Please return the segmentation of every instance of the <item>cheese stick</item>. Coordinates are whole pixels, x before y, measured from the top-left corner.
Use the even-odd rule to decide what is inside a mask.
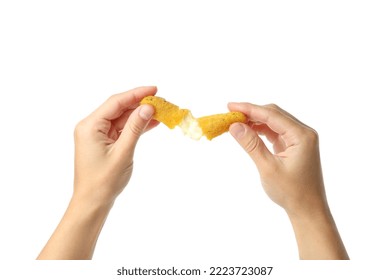
[[[210,140],[228,131],[231,124],[238,122],[246,123],[247,119],[246,116],[240,112],[232,112],[202,117],[197,119],[192,116],[190,110],[186,109],[182,109],[160,97],[152,96],[147,96],[141,102],[141,104],[151,104],[155,109],[154,119],[163,123],[171,129],[178,126],[182,129],[183,133],[193,139],[198,140],[203,136],[205,136]]]

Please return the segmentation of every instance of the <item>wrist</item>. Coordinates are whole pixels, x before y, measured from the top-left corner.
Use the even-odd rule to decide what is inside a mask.
[[[318,208],[311,211],[294,211],[286,212],[294,228],[301,227],[305,228],[311,226],[309,227],[314,227],[333,226],[334,222],[333,217],[328,206],[324,207]]]
[[[305,206],[300,205],[295,207],[288,208],[284,208],[291,221],[309,221],[321,219],[322,220],[331,219],[332,217],[329,206],[328,205],[326,201],[322,201],[324,202],[313,203],[313,205]]]
[[[108,215],[112,205],[105,205],[94,203],[90,200],[86,200],[82,199],[78,196],[74,195],[71,200],[65,213],[60,223],[37,259],[91,259],[98,237]]]
[[[76,204],[79,207],[89,207],[92,211],[92,208],[96,210],[98,209],[105,210],[110,210],[114,203],[117,195],[110,190],[114,189],[111,186],[97,183],[95,182],[89,183],[91,182],[81,182],[75,180],[74,185],[74,189],[71,201],[72,204]]]
[[[328,206],[311,212],[293,212],[288,213],[296,238],[300,257],[302,259],[349,259],[348,255],[338,232],[337,227],[330,210]]]
[[[113,205],[113,202],[109,202],[96,200],[91,198],[74,194],[71,199],[69,205],[68,210],[70,210],[75,213],[77,213],[86,217],[90,216],[96,219],[100,217],[100,216],[104,217],[107,216],[111,209]]]

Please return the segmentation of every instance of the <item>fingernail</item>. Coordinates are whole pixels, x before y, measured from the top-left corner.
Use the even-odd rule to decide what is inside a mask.
[[[150,120],[154,113],[154,110],[152,106],[148,105],[142,105],[139,111],[139,116],[144,120]]]
[[[239,123],[235,123],[230,126],[230,133],[237,139],[239,139],[243,137],[245,133],[245,128],[243,124]]]

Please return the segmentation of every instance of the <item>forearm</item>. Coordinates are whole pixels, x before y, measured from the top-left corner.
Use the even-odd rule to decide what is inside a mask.
[[[300,259],[335,260],[344,260],[349,259],[349,257],[343,243],[338,231],[334,220],[328,208],[322,211],[309,213],[304,215],[288,214],[293,227],[297,242]]]
[[[91,259],[92,257],[97,240],[106,219],[110,211],[111,205],[102,206],[72,198],[70,203],[60,223],[51,237],[39,255],[37,259]]]

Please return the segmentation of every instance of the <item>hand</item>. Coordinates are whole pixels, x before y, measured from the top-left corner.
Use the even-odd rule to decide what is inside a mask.
[[[143,132],[150,129],[158,124],[158,121],[150,120],[154,113],[154,108],[149,105],[145,105],[139,106],[139,103],[144,96],[153,95],[157,92],[157,87],[141,87],[119,94],[113,95],[93,113],[79,123],[75,130],[75,166],[74,197],[100,204],[111,204],[124,188],[127,184],[131,176],[133,168],[133,157],[136,144],[139,138]]]
[[[247,125],[237,123],[231,126],[230,132],[248,153],[255,163],[259,171],[264,189],[270,198],[276,203],[285,209],[288,213],[311,212],[318,210],[322,211],[327,205],[321,169],[318,136],[315,130],[305,125],[292,116],[275,105],[258,106],[246,103],[233,103],[229,105],[230,110],[240,111],[247,115],[250,121]],[[270,152],[258,134],[263,135],[272,143],[275,155]]]
[[[112,96],[92,114],[78,124],[75,130],[75,174],[73,195],[68,207],[61,221],[47,243],[39,254],[38,259],[92,259],[94,249],[103,225],[116,198],[127,184],[131,176],[133,167],[133,157],[136,144],[142,133],[156,126],[158,122],[151,120],[155,109],[149,105],[138,106],[142,98],[149,95],[155,95],[157,87],[141,87],[123,93]]]
[[[316,131],[304,124],[288,113],[275,105],[259,106],[247,103],[230,103],[228,108],[232,111],[239,111],[247,115],[249,120],[248,124],[234,123],[230,128],[230,132],[255,162],[258,169],[263,187],[268,196],[276,203],[285,209],[293,225],[297,240],[301,258],[348,258],[327,203],[321,167],[319,148],[319,139]],[[263,135],[272,143],[274,152],[270,152],[258,134]],[[322,244],[318,244],[322,240]]]

